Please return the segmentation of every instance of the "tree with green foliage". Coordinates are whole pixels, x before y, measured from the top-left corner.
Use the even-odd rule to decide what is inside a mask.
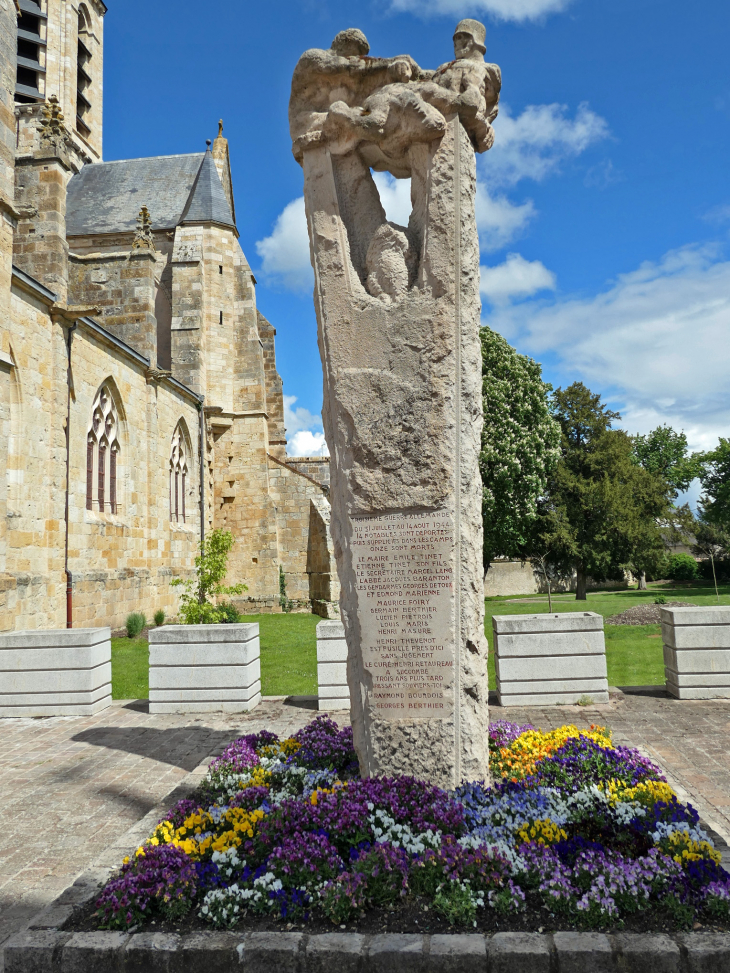
[[[621,416],[601,403],[600,395],[594,394],[579,381],[564,390],[558,389],[553,396],[553,409],[561,430],[561,458],[549,481],[543,512],[542,542],[551,548],[551,560],[558,565],[572,565],[577,575],[576,599],[586,599],[586,580],[589,575],[598,581],[622,577],[622,569],[640,552],[662,549],[664,545],[659,524],[668,507],[667,482],[635,463],[633,442],[623,430],[612,429],[612,422]]]
[[[720,438],[717,448],[713,451],[697,455],[702,467],[699,474],[703,490],[700,502],[702,516],[705,521],[730,532],[730,439]]]
[[[663,479],[667,485],[668,506],[663,531],[665,542],[686,540],[687,515],[690,509],[685,505],[678,508],[673,504],[679,492],[686,491],[702,469],[696,455],[689,456],[686,434],[682,431],[678,432],[664,424],[645,435],[638,434],[631,437],[636,462],[650,473]],[[638,588],[645,591],[647,572],[656,577],[666,560],[665,546],[658,546],[652,542],[648,547],[638,546],[630,567],[638,576]]]
[[[481,331],[484,420],[479,461],[483,487],[484,555],[485,573],[494,557],[530,557],[533,536],[538,523],[538,501],[544,494],[548,480],[559,458],[560,429],[551,414],[549,396],[553,388],[542,380],[540,365],[528,357],[517,353],[502,336],[484,326]]]
[[[689,456],[686,433],[678,432],[666,425],[658,427],[645,435],[638,434],[631,437],[636,460],[647,471],[665,479],[674,489],[676,498],[677,493],[686,491],[701,471],[701,465],[695,455]]]
[[[216,605],[208,599],[221,595],[235,595],[248,590],[246,585],[242,583],[226,586],[222,582],[226,575],[228,558],[235,539],[230,531],[215,528],[203,541],[194,562],[195,578],[188,579],[174,578],[170,585],[184,587],[179,612],[184,624],[218,624],[230,621],[231,611],[228,605]]]

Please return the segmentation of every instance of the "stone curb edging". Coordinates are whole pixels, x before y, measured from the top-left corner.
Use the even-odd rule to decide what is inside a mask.
[[[96,973],[101,970],[113,973],[222,973],[236,969],[244,973],[614,973],[726,973],[730,968],[730,933],[644,934],[607,934],[585,932],[466,934],[382,934],[369,936],[340,932],[311,935],[297,932],[201,932],[189,934],[98,932],[66,933],[37,923],[5,944],[5,973]]]

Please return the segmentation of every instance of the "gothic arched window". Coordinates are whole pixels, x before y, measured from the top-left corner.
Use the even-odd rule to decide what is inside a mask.
[[[179,422],[172,437],[169,470],[169,487],[170,521],[186,523],[186,497],[189,456],[185,433],[181,422]]]
[[[118,510],[117,482],[120,448],[118,437],[119,424],[117,411],[111,391],[107,385],[102,385],[94,401],[91,422],[87,435],[86,508],[90,510],[108,511],[115,515]]]

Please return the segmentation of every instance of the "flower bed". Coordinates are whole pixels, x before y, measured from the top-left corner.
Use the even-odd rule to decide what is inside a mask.
[[[467,782],[451,794],[411,777],[359,779],[350,728],[340,730],[329,718],[320,717],[283,742],[269,731],[237,739],[213,763],[196,798],[177,804],[100,895],[93,920],[97,928],[126,929],[149,922],[207,924],[217,928],[240,926],[264,918],[290,923],[352,923],[377,914],[431,915],[450,925],[482,928],[497,920],[501,928],[576,927],[682,928],[696,922],[726,928],[730,925],[730,878],[691,805],[682,805],[657,768],[634,750],[613,746],[608,731],[596,726],[586,733],[568,725],[548,733],[498,720],[489,727],[493,787]]]

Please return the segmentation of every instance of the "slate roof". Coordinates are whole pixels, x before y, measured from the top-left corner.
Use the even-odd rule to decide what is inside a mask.
[[[138,213],[144,204],[149,208],[153,230],[173,229],[182,222],[217,222],[236,227],[211,155],[209,152],[88,164],[69,181],[67,199],[67,236],[101,234],[136,230]]]
[[[211,153],[207,151],[204,156],[193,191],[180,222],[187,223],[216,222],[231,226],[235,226],[231,211]]]

